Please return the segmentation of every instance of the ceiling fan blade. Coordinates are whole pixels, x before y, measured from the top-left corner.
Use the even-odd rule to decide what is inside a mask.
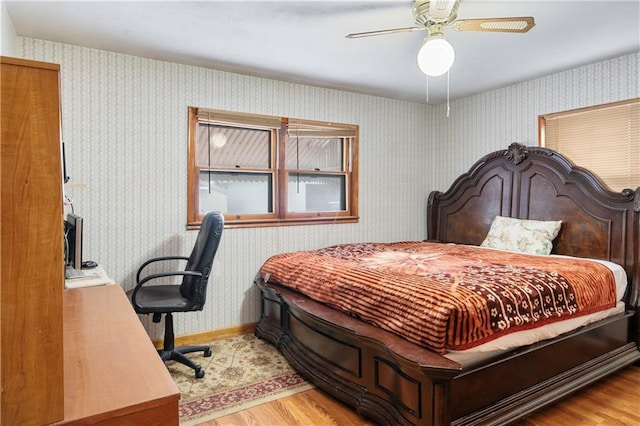
[[[498,18],[476,19],[459,20],[452,22],[451,27],[457,31],[470,31],[493,32],[504,32],[525,33],[535,26],[534,17],[510,17],[508,18]]]
[[[419,31],[423,31],[427,29],[426,27],[404,27],[402,28],[398,28],[382,30],[365,32],[353,33],[346,35],[347,38],[360,38],[372,36],[384,35],[398,33]]]

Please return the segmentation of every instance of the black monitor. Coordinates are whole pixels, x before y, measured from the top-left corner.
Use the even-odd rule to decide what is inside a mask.
[[[72,213],[67,215],[67,219],[65,225],[66,255],[66,265],[75,269],[81,269],[82,265],[82,247],[83,225],[83,219],[79,216]]]
[[[70,179],[67,173],[66,157],[64,140],[62,143],[62,153],[63,173],[63,183],[67,183]]]

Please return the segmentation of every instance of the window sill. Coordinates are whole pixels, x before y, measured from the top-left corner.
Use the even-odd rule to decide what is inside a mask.
[[[336,224],[351,223],[359,223],[359,216],[340,216],[338,217],[327,217],[305,218],[281,219],[246,220],[225,220],[224,228],[238,228],[261,227],[288,226],[311,225]],[[191,222],[186,225],[188,230],[200,229],[201,222]]]

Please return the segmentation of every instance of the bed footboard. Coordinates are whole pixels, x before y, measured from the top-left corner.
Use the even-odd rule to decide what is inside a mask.
[[[636,344],[628,340],[637,333],[635,312],[630,311],[551,340],[519,349],[467,371],[459,364],[345,314],[313,301],[298,293],[277,285],[265,283],[258,277],[255,282],[261,291],[261,317],[255,329],[256,336],[275,344],[296,370],[324,391],[354,408],[357,412],[381,424],[438,426],[455,425],[504,424],[518,419],[640,359],[640,352]]]
[[[362,415],[383,424],[409,425],[413,424],[446,425],[451,423],[449,402],[450,382],[461,370],[460,365],[434,353],[417,347],[392,334],[369,326],[338,311],[328,310],[322,305],[284,288],[258,284],[262,293],[262,315],[255,331],[256,335],[276,345],[296,370],[326,392],[353,407]]]

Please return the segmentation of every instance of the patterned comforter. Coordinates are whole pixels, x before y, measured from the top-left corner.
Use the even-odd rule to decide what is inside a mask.
[[[337,245],[318,250],[284,253],[269,258],[260,269],[261,275],[269,274],[269,280],[294,289],[308,296],[440,353],[471,348],[509,333],[531,328],[613,307],[616,302],[614,276],[606,266],[585,260],[538,256],[492,250],[471,246],[422,242],[399,242],[395,243],[366,243]]]

